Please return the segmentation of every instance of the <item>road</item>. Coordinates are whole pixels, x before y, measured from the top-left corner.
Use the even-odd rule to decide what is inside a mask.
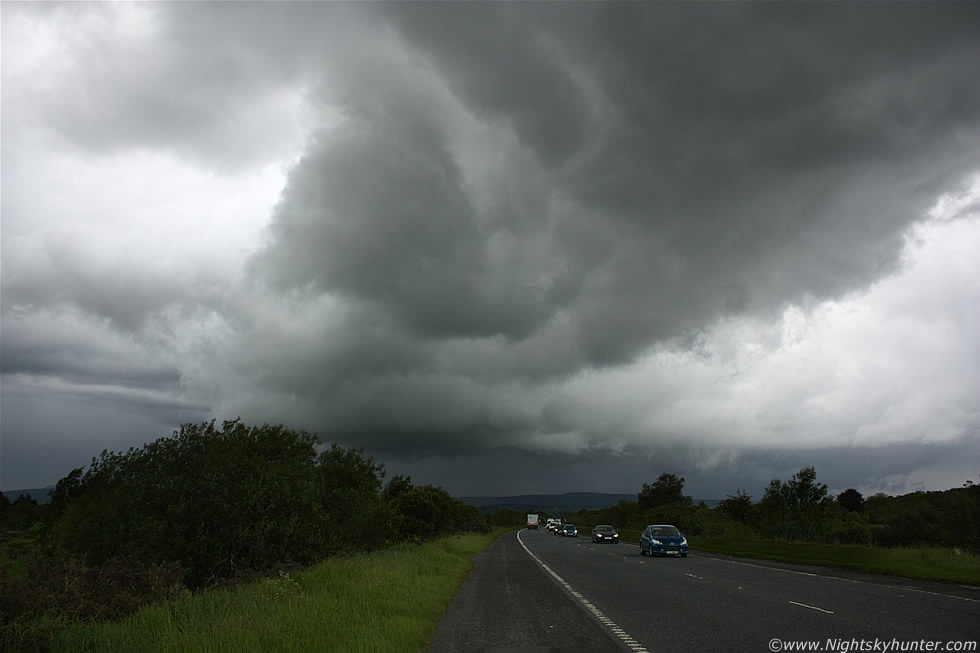
[[[474,566],[443,619],[432,642],[432,651],[663,651],[788,651],[801,642],[816,642],[825,651],[888,650],[955,650],[961,641],[973,652],[980,637],[980,592],[971,588],[905,581],[831,570],[815,572],[698,554],[694,549],[686,559],[640,557],[636,544],[593,544],[588,537],[560,538],[542,530],[525,530],[500,537],[488,551],[474,558]]]

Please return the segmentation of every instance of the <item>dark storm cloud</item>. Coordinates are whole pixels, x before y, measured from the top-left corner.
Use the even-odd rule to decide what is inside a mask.
[[[958,392],[919,392],[877,360],[847,365],[879,341],[909,370],[919,365],[933,380],[958,353],[970,353],[967,317],[931,326],[950,341],[944,349],[899,318],[869,326],[821,308],[821,300],[847,298],[904,271],[915,225],[943,193],[955,192],[980,165],[979,7],[968,3],[589,3],[180,3],[137,5],[4,5],[4,32],[34,43],[17,19],[57,22],[53,43],[29,55],[48,62],[43,75],[5,63],[4,140],[3,360],[5,434],[29,431],[33,389],[44,386],[73,406],[89,395],[105,406],[156,406],[113,423],[146,426],[209,409],[217,417],[286,423],[436,473],[464,460],[476,480],[483,460],[532,481],[539,467],[560,464],[590,479],[620,475],[634,486],[668,470],[705,483],[709,499],[713,469],[755,484],[812,462],[790,456],[786,465],[758,450],[903,440],[955,448],[976,441],[975,413],[958,405],[977,383],[966,362],[949,373]],[[219,184],[270,162],[289,169],[261,241],[230,245],[248,208],[218,206],[214,195],[163,201],[146,185],[92,188],[92,196],[120,199],[99,229],[89,229],[110,203],[71,207],[32,192],[60,162],[58,156],[31,156],[31,147],[82,159],[81,169],[152,152],[148,175],[164,180],[185,164],[208,172],[207,189],[252,197],[247,182]],[[898,475],[894,487],[914,482],[914,470],[870,447],[853,460],[886,461],[866,468]],[[929,294],[944,317],[975,288]],[[893,306],[922,305],[924,292],[905,297],[892,289]],[[934,274],[952,284],[969,276],[932,272],[916,280],[925,289]],[[177,237],[159,242],[155,225],[172,223]],[[912,435],[932,410],[929,437]],[[116,238],[131,214],[145,221]],[[962,221],[976,220],[971,206],[961,206]]]
[[[0,340],[0,357],[3,361],[4,374],[19,375],[55,375],[70,383],[101,383],[110,378],[122,385],[138,388],[175,391],[179,386],[179,371],[172,361],[149,360],[141,354],[139,345],[125,338],[108,339],[98,325],[85,325],[71,319],[50,320],[26,319],[9,316],[10,310]]]
[[[365,82],[380,74],[354,54],[348,66],[367,75],[339,74],[324,94],[345,112],[347,121],[317,139],[291,176],[273,223],[271,243],[256,265],[259,274],[298,288],[307,284],[372,306],[424,342],[432,339],[501,337],[508,370],[518,369],[529,348],[557,346],[550,375],[629,361],[651,345],[721,316],[769,309],[801,297],[835,297],[897,268],[904,229],[976,161],[980,92],[972,80],[980,50],[973,29],[977,9],[968,5],[930,6],[657,4],[385,5],[378,8],[401,37],[406,51],[383,61],[402,73],[382,91]],[[467,111],[502,141],[514,137],[520,148],[505,151],[500,164],[518,167],[523,176],[495,183],[466,176],[481,153],[468,151],[453,127]],[[481,190],[500,199],[490,211],[473,198]],[[463,104],[456,108],[437,96],[444,87]],[[522,159],[520,147],[535,153],[535,160]]]

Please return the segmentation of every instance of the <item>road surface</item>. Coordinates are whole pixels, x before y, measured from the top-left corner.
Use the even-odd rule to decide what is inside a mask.
[[[636,544],[593,544],[588,537],[562,538],[543,530],[524,530],[502,536],[485,552],[474,557],[472,569],[439,626],[431,644],[431,651],[650,651],[790,651],[806,645],[817,651],[950,650],[980,651],[980,590],[970,588],[824,570],[812,570],[700,555],[694,549],[686,559],[641,557]]]

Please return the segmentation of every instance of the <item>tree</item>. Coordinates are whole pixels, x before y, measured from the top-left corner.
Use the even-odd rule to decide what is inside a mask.
[[[814,467],[803,467],[785,483],[778,479],[773,479],[765,491],[760,508],[768,529],[781,537],[806,540],[811,537],[818,507],[827,496],[827,486],[816,482],[816,473]]]
[[[0,504],[0,524],[5,528],[16,530],[27,529],[42,518],[44,507],[38,504],[34,498],[27,494],[21,494],[12,502],[4,495],[0,494],[1,499]]]
[[[718,508],[727,516],[733,520],[745,524],[749,522],[752,504],[751,497],[741,489],[737,489],[736,495],[727,495],[725,499],[719,502]]]
[[[494,526],[523,526],[525,522],[527,513],[508,508],[501,508],[494,512],[489,517],[489,522]]]
[[[652,485],[644,483],[641,491],[638,495],[638,502],[641,508],[645,510],[671,504],[692,505],[691,497],[683,495],[684,478],[670,473],[662,473]]]
[[[384,465],[364,456],[362,449],[346,449],[335,444],[320,454],[318,461],[318,472],[321,502],[326,514],[327,541],[329,553],[380,548],[384,545],[387,534],[385,526],[391,519],[392,512],[382,498],[383,479],[385,474]],[[399,485],[397,477],[393,481]]]
[[[385,487],[382,494],[383,499],[388,503],[392,503],[398,496],[412,488],[411,476],[396,475],[390,479]]]
[[[850,488],[837,495],[836,499],[839,505],[849,512],[863,512],[865,508],[865,501],[863,495],[855,489]]]
[[[154,563],[177,561],[188,571],[187,582],[193,587],[213,578],[229,577],[241,570],[261,569],[285,560],[311,564],[325,555],[325,512],[316,479],[317,439],[308,433],[275,426],[249,427],[235,419],[217,427],[215,422],[183,425],[179,432],[125,453],[103,452],[84,473],[77,469],[59,482],[51,499],[56,516],[48,531],[50,542],[58,549],[91,565],[100,565],[119,555],[138,555]]]
[[[430,538],[455,527],[456,501],[444,489],[431,485],[415,486],[399,495],[393,504],[401,520],[403,534],[420,539]]]

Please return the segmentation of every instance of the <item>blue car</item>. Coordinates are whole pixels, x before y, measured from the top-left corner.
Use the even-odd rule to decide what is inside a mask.
[[[640,555],[654,555],[687,557],[688,551],[688,543],[686,539],[674,525],[654,524],[646,527],[640,539]]]
[[[578,537],[578,532],[576,526],[573,524],[565,524],[561,529],[560,534],[565,537]]]

